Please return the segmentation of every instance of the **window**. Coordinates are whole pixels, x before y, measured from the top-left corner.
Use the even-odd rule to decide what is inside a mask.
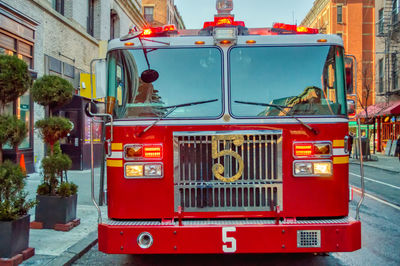
[[[144,7],[144,15],[145,19],[149,22],[153,22],[154,20],[154,7]]]
[[[394,24],[398,23],[399,7],[399,5],[398,0],[393,0],[392,11],[392,24]]]
[[[120,37],[120,26],[119,17],[117,13],[113,10],[111,11],[110,20],[110,39],[116,39],[114,38]]]
[[[116,118],[143,119],[156,119],[171,110],[171,106],[190,103],[199,103],[186,106],[182,106],[171,112],[166,118],[218,118],[222,114],[223,106],[222,82],[223,78],[222,69],[222,52],[216,48],[180,48],[176,49],[159,48],[147,50],[148,60],[152,68],[159,73],[159,78],[152,83],[146,83],[141,78],[141,73],[149,68],[142,49],[118,50],[110,52],[109,59],[108,96],[115,98],[114,113]]]
[[[383,59],[380,59],[379,62],[379,66],[378,64],[379,70],[379,92],[383,92],[384,88],[384,64]]]
[[[343,6],[339,5],[337,7],[337,23],[342,23],[343,21],[343,15],[342,11],[343,13],[342,7]]]
[[[394,53],[392,55],[392,89],[395,90],[399,89],[398,83],[399,83],[398,66],[397,55],[398,54]]]
[[[63,15],[64,15],[64,0],[53,0],[53,8],[58,12]]]
[[[230,110],[233,116],[247,118],[264,118],[272,116],[303,115],[309,116],[328,115],[346,115],[346,101],[343,50],[334,46],[292,46],[290,47],[236,47],[231,50],[229,55],[230,69],[229,77],[230,81]]]
[[[89,5],[88,10],[88,19],[87,32],[92,36],[94,36],[94,1],[96,0],[88,0]]]
[[[343,33],[337,33],[338,36],[343,39]]]
[[[378,21],[378,33],[381,34],[383,33],[384,29],[384,12],[383,8],[379,10],[378,13],[379,20]]]

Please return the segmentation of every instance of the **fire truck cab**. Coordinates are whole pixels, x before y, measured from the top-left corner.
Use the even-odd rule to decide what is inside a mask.
[[[107,124],[106,137],[113,136],[107,159],[107,193],[108,217],[98,224],[99,250],[106,253],[146,254],[243,253],[300,252],[329,252],[352,251],[361,248],[361,224],[349,216],[348,154],[345,143],[348,130],[343,42],[339,36],[318,34],[314,29],[277,23],[271,28],[246,29],[244,22],[235,21],[233,15],[221,13],[199,30],[177,30],[172,26],[132,31],[128,36],[109,42],[107,58],[107,111],[115,120]]]

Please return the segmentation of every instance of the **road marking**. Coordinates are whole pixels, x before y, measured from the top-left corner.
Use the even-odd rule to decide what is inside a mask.
[[[364,177],[364,179],[370,181],[385,185],[396,189],[400,190],[400,187],[393,185],[383,182],[375,180],[370,178]],[[352,173],[350,172],[349,174],[354,176],[361,177],[361,176],[354,173]]]
[[[394,208],[398,210],[400,210],[400,207],[396,205],[386,201],[374,196],[367,193],[364,193],[365,196],[375,200],[379,202]],[[357,194],[361,195],[361,189],[353,186],[351,186],[352,190],[356,192]]]

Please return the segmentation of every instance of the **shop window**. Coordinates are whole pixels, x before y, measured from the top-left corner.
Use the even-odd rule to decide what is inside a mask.
[[[149,22],[153,22],[154,20],[154,7],[144,7],[144,15],[145,19]]]
[[[31,128],[31,102],[30,95],[29,91],[28,91],[18,99],[17,100],[17,101],[12,103],[8,103],[5,107],[5,114],[14,115],[16,115],[20,120],[24,121],[28,130],[27,135],[19,146],[18,148],[21,149],[27,149],[31,148],[30,130]],[[4,145],[4,149],[10,149],[12,148],[9,144],[5,144],[7,145]]]

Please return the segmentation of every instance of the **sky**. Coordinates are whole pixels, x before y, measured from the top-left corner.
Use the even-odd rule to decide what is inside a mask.
[[[314,0],[233,0],[234,8],[232,12],[235,16],[235,20],[244,21],[246,26],[250,28],[265,27],[272,27],[273,22],[278,22],[290,24],[300,24],[303,19],[311,8],[313,4]],[[186,28],[189,29],[202,28],[205,21],[212,21],[215,14],[217,13],[216,8],[216,0],[175,0],[174,2],[183,18]]]

